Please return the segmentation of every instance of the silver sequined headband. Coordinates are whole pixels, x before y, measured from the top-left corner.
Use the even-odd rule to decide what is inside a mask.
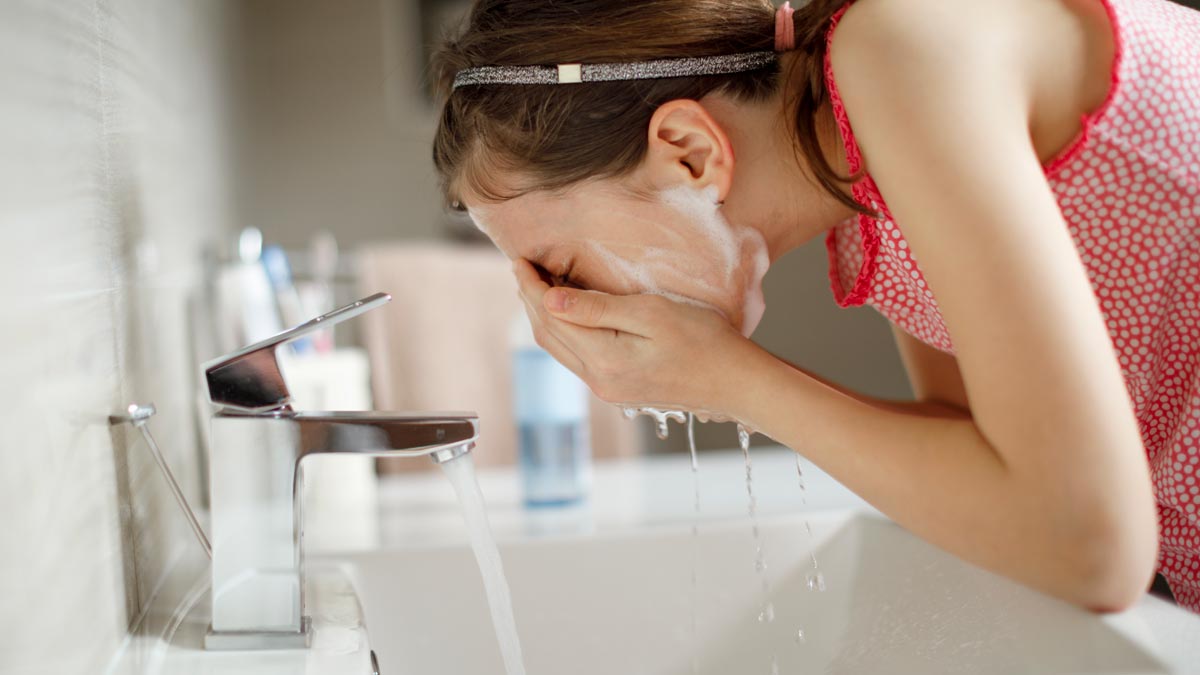
[[[756,70],[774,63],[778,57],[772,50],[726,55],[653,60],[640,62],[588,64],[575,63],[552,66],[484,66],[464,69],[456,73],[452,91],[462,86],[501,84],[567,84],[571,83],[617,81],[727,74]]]

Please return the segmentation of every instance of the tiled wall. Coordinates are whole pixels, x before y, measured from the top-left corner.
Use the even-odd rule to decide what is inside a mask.
[[[201,492],[186,321],[186,297],[200,276],[200,251],[230,229],[228,102],[229,15],[225,2],[214,0],[5,0],[0,3],[0,469],[0,673],[104,673],[130,626],[170,567],[201,555],[144,447],[121,429],[111,430],[105,418],[132,400],[155,402],[161,411],[151,424],[188,495],[195,500]]]

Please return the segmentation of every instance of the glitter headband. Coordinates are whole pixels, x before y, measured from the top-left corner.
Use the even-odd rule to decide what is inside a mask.
[[[639,62],[590,64],[572,63],[553,66],[540,65],[524,66],[483,66],[464,69],[456,72],[451,91],[463,86],[502,84],[561,84],[620,81],[727,74],[756,70],[777,62],[776,52],[760,51],[725,55],[652,60]],[[794,28],[790,3],[786,1],[776,14],[775,51],[787,51],[794,48]]]
[[[775,52],[763,51],[716,56],[677,58],[623,63],[575,64],[560,64],[556,66],[482,66],[461,70],[455,76],[453,90],[463,86],[495,84],[560,84],[633,80],[738,73],[762,68],[776,61]]]

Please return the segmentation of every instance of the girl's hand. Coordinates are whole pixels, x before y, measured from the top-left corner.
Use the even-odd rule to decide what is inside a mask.
[[[588,384],[592,391],[605,402],[703,412],[709,415],[721,415],[730,411],[732,393],[736,393],[738,367],[755,347],[715,311],[681,304],[657,295],[617,296],[599,292],[547,285],[530,262],[518,258],[513,266],[537,343]]]

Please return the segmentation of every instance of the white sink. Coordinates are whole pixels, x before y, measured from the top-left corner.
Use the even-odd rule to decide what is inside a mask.
[[[746,518],[704,521],[695,541],[685,523],[582,536],[507,541],[501,547],[529,675],[689,675],[695,656],[701,673],[720,675],[771,673],[771,657],[777,658],[780,673],[1168,673],[1119,617],[1098,617],[958,561],[877,516],[828,511],[811,517],[816,554],[828,588],[823,593],[806,589],[810,540],[801,515],[764,517],[761,529],[776,618],[760,624],[761,586],[754,568],[754,542]],[[503,672],[476,562],[464,544],[343,555],[364,606],[371,645],[378,654],[382,675],[468,675]],[[698,546],[697,635],[692,636],[692,546]]]

